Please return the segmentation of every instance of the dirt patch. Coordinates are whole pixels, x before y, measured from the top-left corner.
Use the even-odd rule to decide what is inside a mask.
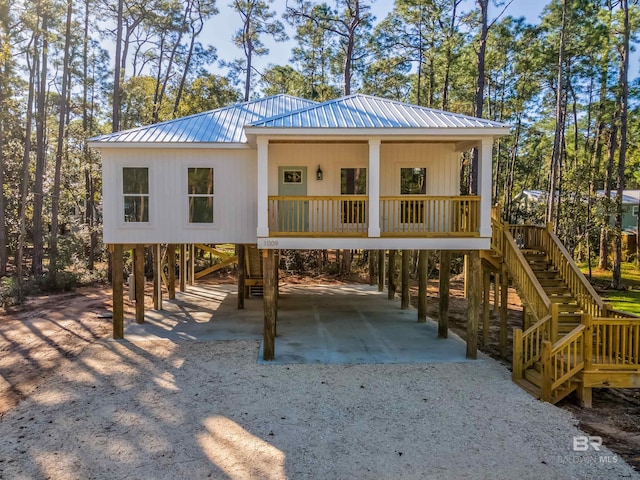
[[[22,307],[6,310],[0,317],[0,418],[22,400],[30,396],[57,371],[73,362],[86,348],[100,339],[107,338],[111,335],[111,319],[98,317],[111,309],[110,288],[97,286],[83,288],[71,293],[30,298]],[[640,472],[640,435],[637,430],[640,423],[640,391],[595,389],[593,395],[593,408],[589,410],[578,407],[571,397],[558,405],[572,412],[578,419],[582,428],[591,434],[603,436],[605,445],[620,455]],[[464,339],[466,332],[467,303],[462,294],[462,282],[458,279],[451,283],[450,328]],[[492,312],[489,348],[482,350],[509,367],[511,362],[500,358],[498,347],[499,322],[497,312]],[[517,295],[512,290],[509,295],[509,330],[522,327],[522,311]],[[290,283],[302,284],[323,283],[344,283],[332,277],[313,278],[303,277],[288,277],[283,274],[283,279]],[[437,281],[429,281],[428,316],[437,318]],[[128,316],[134,316],[133,304],[125,299],[125,311]],[[231,282],[233,278],[226,276],[220,279],[225,283]],[[147,296],[147,306],[151,307],[150,290]],[[509,337],[509,357],[511,354],[511,337]],[[418,289],[413,288],[414,297]]]
[[[578,420],[580,428],[592,435],[602,436],[604,445],[624,458],[636,471],[640,472],[640,433],[638,429],[640,422],[640,389],[593,389],[593,405],[591,409],[579,407],[574,393],[562,401],[557,406],[572,412]],[[513,339],[511,334],[514,328],[523,328],[522,307],[516,292],[510,288],[508,300],[509,307],[508,320],[509,327],[508,354],[506,358],[501,357],[499,349],[499,313],[491,310],[490,323],[489,344],[487,348],[482,347],[483,332],[480,321],[479,350],[502,362],[507,368],[511,369],[511,363]],[[466,338],[467,302],[463,295],[463,282],[456,278],[451,284],[450,313],[449,325],[451,329],[462,338]],[[438,282],[430,280],[428,290],[427,314],[434,319],[438,317]],[[493,291],[490,298],[493,307]],[[413,288],[415,294],[417,297],[417,289]]]

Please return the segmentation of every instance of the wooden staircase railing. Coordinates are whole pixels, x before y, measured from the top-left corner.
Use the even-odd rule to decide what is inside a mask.
[[[577,266],[564,246],[550,228],[528,225],[510,225],[501,222],[495,213],[492,219],[493,235],[491,243],[493,253],[501,256],[524,304],[537,321],[523,332],[519,329],[514,329],[513,366],[513,379],[517,381],[523,378],[524,371],[537,365],[541,372],[540,399],[555,403],[576,389],[582,379],[582,373],[605,374],[606,378],[598,386],[608,386],[609,378],[618,383],[610,386],[640,385],[640,317],[613,309],[602,300]],[[558,305],[552,302],[521,252],[523,248],[544,251],[548,259],[566,284],[583,312],[581,324],[560,339],[558,337]],[[594,377],[589,381],[596,385],[600,377]],[[629,374],[637,376],[630,380]]]

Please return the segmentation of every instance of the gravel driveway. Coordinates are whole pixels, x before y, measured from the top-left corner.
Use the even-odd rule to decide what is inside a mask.
[[[371,365],[259,365],[256,361],[259,343],[252,341],[200,342],[198,341],[99,342],[89,347],[74,361],[59,370],[29,398],[7,413],[0,423],[0,477],[11,479],[51,478],[58,479],[260,479],[382,479],[386,478],[483,479],[640,478],[620,459],[608,451],[572,452],[573,435],[581,435],[569,413],[534,399],[510,382],[508,371],[491,359],[471,363]]]

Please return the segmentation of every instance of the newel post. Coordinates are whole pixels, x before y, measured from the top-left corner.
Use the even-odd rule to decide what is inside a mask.
[[[552,344],[548,341],[543,341],[542,346],[542,377],[541,400],[548,402],[550,402],[552,398],[552,385],[553,381],[552,374],[552,358],[551,360]]]

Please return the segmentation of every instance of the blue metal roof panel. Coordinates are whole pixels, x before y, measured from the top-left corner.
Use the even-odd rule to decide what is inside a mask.
[[[316,102],[287,95],[277,95],[266,98],[233,105],[177,119],[92,138],[91,141],[106,143],[237,143],[246,142],[243,129],[244,125],[289,112],[294,112],[318,103]]]
[[[259,127],[328,128],[500,128],[508,126],[498,122],[408,104],[366,95],[357,94],[309,106],[302,111],[284,113],[274,117],[255,121],[250,125]]]

